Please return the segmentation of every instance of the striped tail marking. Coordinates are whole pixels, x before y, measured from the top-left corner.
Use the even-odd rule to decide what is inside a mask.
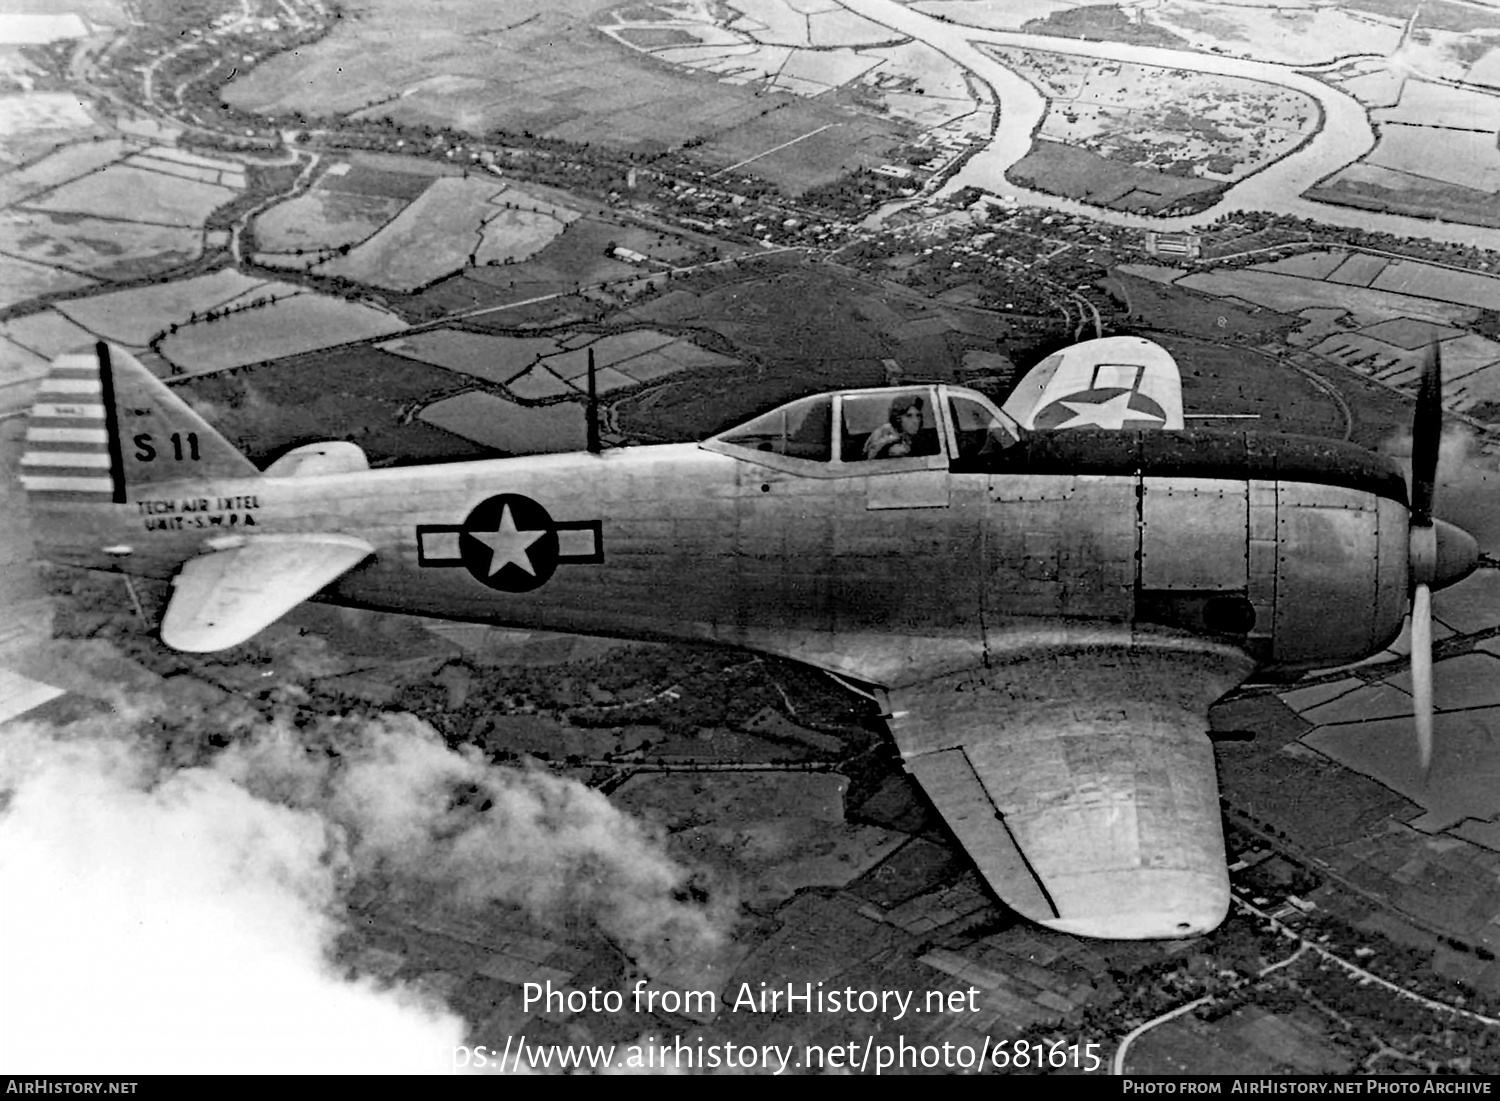
[[[125,503],[126,495],[108,346],[100,341],[93,355],[81,353],[59,356],[41,384],[30,413],[19,473],[23,487],[36,498],[95,503]]]

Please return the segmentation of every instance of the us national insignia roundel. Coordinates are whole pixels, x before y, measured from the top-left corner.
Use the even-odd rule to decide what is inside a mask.
[[[1117,387],[1107,387],[1080,391],[1050,403],[1036,413],[1033,423],[1037,429],[1057,429],[1095,427],[1117,430],[1124,428],[1148,428],[1162,425],[1166,418],[1165,412],[1155,400],[1136,390]]]
[[[461,525],[418,525],[417,530],[418,560],[423,567],[462,566],[477,580],[491,589],[515,593],[532,591],[549,581],[560,563],[602,561],[601,521],[555,522],[541,504],[520,494],[501,494],[487,498],[472,509]]]

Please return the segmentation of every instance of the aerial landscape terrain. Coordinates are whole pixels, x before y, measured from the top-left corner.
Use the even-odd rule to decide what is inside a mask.
[[[0,1071],[34,1074],[337,1070],[872,1072],[867,1042],[897,1054],[883,1074],[1500,1074],[1500,7],[1468,0],[443,0],[0,0],[0,609]],[[1235,689],[1209,712],[1230,865],[1230,916],[1213,934],[1179,941],[1091,941],[1034,925],[1002,905],[905,769],[876,703],[807,665],[704,644],[629,642],[306,604],[230,651],[179,654],[157,635],[171,586],[39,562],[17,473],[32,400],[54,356],[105,340],[133,355],[261,469],[304,443],[353,440],[377,469],[583,449],[591,362],[605,447],[698,441],[805,394],[899,382],[953,382],[1001,401],[1032,364],[1083,338],[1148,336],[1176,358],[1189,423],[1326,437],[1404,458],[1426,350],[1442,349],[1445,501],[1485,552],[1478,571],[1434,598],[1438,757],[1426,776],[1411,752],[1411,631],[1361,664]]]

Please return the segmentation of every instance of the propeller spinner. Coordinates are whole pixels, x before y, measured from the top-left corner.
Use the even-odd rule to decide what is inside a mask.
[[[1441,359],[1437,343],[1431,344],[1423,368],[1414,418],[1411,475],[1411,502],[1409,512],[1409,567],[1412,589],[1411,612],[1411,656],[1415,723],[1420,760],[1424,773],[1429,769],[1433,751],[1432,591],[1462,579],[1472,571],[1478,559],[1477,543],[1468,533],[1455,526],[1434,518],[1433,511],[1442,427],[1441,388]]]

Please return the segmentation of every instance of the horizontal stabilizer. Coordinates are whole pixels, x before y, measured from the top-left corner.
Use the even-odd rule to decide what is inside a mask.
[[[176,650],[199,653],[221,650],[243,642],[334,581],[373,553],[373,546],[360,539],[341,535],[313,534],[251,536],[241,544],[188,560],[174,580],[174,590],[161,626],[161,640]]]

